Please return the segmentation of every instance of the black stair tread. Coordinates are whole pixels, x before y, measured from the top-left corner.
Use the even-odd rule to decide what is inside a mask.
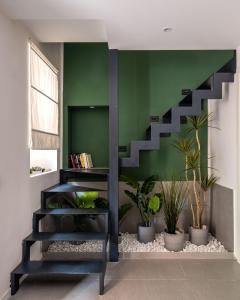
[[[47,192],[49,193],[54,192],[52,193],[69,192],[80,192],[97,191],[105,191],[107,190],[98,189],[100,188],[95,188],[85,187],[77,185],[69,184],[65,183],[67,184],[57,184],[44,190],[43,192]]]
[[[30,261],[19,264],[16,269],[11,272],[17,274],[73,274],[71,275],[77,274],[81,274],[100,273],[104,271],[107,262],[96,260],[91,261]]]
[[[64,172],[79,173],[85,174],[102,175],[107,175],[109,172],[109,168],[92,168],[88,169],[74,168],[67,168],[69,169],[65,169],[61,170]]]
[[[83,209],[71,208],[58,208],[56,209],[40,209],[35,212],[34,213],[34,214],[41,215],[79,215],[90,214],[94,215],[101,214],[107,214],[110,212],[106,209],[100,208],[87,208]]]
[[[24,241],[73,241],[77,241],[96,240],[106,240],[107,238],[107,233],[91,232],[65,233],[60,233],[46,232],[34,233],[34,232],[24,239]]]

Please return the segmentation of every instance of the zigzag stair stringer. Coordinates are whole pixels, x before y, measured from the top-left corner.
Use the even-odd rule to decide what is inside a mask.
[[[140,153],[141,150],[158,150],[160,147],[160,138],[161,134],[166,134],[170,133],[179,132],[181,127],[181,117],[188,116],[196,116],[201,114],[202,108],[202,99],[222,99],[222,86],[223,82],[234,82],[234,73],[229,73],[217,72],[208,79],[211,83],[211,89],[197,89],[193,90],[191,94],[192,98],[192,106],[176,106],[171,109],[171,123],[151,123],[150,128],[150,140],[139,140],[131,141],[131,146],[130,157],[122,158],[121,161],[121,167],[139,167],[139,163]]]

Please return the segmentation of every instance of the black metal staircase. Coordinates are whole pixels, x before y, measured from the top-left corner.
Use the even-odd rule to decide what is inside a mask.
[[[11,273],[11,294],[14,295],[19,288],[19,280],[23,275],[40,274],[73,274],[71,275],[97,273],[99,274],[99,292],[101,296],[104,292],[104,279],[107,262],[107,246],[109,234],[108,226],[109,222],[109,211],[106,209],[77,209],[71,208],[47,209],[47,201],[58,193],[92,191],[101,191],[100,189],[83,187],[78,185],[74,185],[66,183],[69,176],[72,178],[82,175],[86,178],[88,174],[102,177],[105,177],[107,170],[89,170],[91,171],[81,170],[69,169],[65,171],[61,169],[61,183],[42,191],[41,198],[41,208],[33,213],[33,232],[23,240],[22,247],[22,261]],[[88,241],[90,240],[98,240],[102,242],[102,250],[101,257],[97,259],[92,258],[87,260],[64,261],[48,260],[34,261],[30,259],[30,249],[33,244],[38,241],[42,242],[47,241],[51,242],[56,241]],[[54,216],[59,215],[103,215],[105,220],[104,232],[71,232],[67,233],[57,232],[39,232],[39,223],[42,218],[48,215]]]
[[[236,70],[236,60],[235,56],[218,71],[212,75],[197,88],[193,90],[187,90],[185,89],[182,91],[185,96],[180,102],[178,106],[172,108],[163,115],[162,122],[152,122],[146,132],[146,140],[133,140],[130,144],[130,156],[128,157],[121,158],[121,167],[139,167],[140,151],[156,150],[160,149],[160,137],[167,137],[171,135],[171,133],[179,132],[182,123],[186,123],[186,116],[195,116],[200,115],[203,107],[203,99],[222,99],[222,82],[234,82],[234,74]]]

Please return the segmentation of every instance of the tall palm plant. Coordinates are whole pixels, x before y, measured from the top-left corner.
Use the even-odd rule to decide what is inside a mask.
[[[194,197],[190,199],[190,205],[192,213],[193,223],[193,227],[198,229],[202,229],[202,217],[205,199],[206,192],[211,188],[218,178],[214,175],[208,176],[204,176],[202,171],[201,158],[201,152],[202,148],[201,145],[200,134],[201,130],[210,124],[213,119],[211,114],[203,113],[199,116],[188,117],[188,119],[190,126],[187,130],[187,134],[194,132],[194,140],[188,137],[184,139],[180,139],[174,143],[174,147],[184,155],[185,171],[185,177],[186,181],[189,181],[189,171],[192,175],[193,181],[193,189]]]

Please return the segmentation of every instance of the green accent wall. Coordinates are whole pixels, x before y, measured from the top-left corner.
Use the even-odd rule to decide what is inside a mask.
[[[182,100],[181,90],[185,88],[193,89],[200,85],[204,80],[217,70],[233,56],[233,51],[229,50],[220,51],[119,51],[119,145],[128,146],[131,140],[144,139],[146,129],[150,123],[150,115],[161,116],[170,108],[177,105]],[[72,148],[73,144],[69,134],[69,119],[68,108],[74,106],[108,106],[108,48],[106,43],[69,43],[64,45],[64,94],[63,117],[64,132],[63,137],[64,141],[63,148],[63,166],[67,168],[68,153]],[[153,174],[159,174],[160,178],[166,180],[181,173],[184,167],[179,153],[170,145],[179,135],[175,134],[169,138],[161,138],[161,147],[159,151],[142,151],[140,157],[140,168],[123,169],[123,173],[141,179]],[[104,118],[102,111],[98,110],[102,115],[94,120],[88,113],[86,117],[82,117],[79,123],[75,117],[75,123],[71,125],[72,130],[81,131],[81,128],[89,129],[89,135],[93,141],[103,139],[102,148],[107,150],[106,127],[99,128],[99,119]],[[203,164],[207,167],[207,128],[202,133],[203,151]],[[97,146],[92,152],[92,158],[96,157],[98,164],[105,163],[106,159],[99,158],[99,150]],[[79,140],[75,145],[88,138],[86,133],[83,137],[73,137]],[[183,125],[180,135],[182,135],[187,125]],[[127,153],[121,153],[120,156],[127,156]],[[86,121],[87,126],[82,123]]]
[[[181,90],[185,88],[193,89],[197,87],[230,59],[233,55],[233,51],[224,51],[119,51],[119,145],[128,145],[131,140],[145,139],[145,131],[150,123],[149,116],[162,116],[172,107],[177,105],[185,97],[181,95]],[[174,134],[168,138],[161,138],[160,150],[156,151],[141,151],[140,156],[140,168],[127,168],[122,170],[123,173],[141,179],[145,178],[153,174],[158,174],[162,180],[169,180],[174,176],[179,176],[183,174],[184,166],[182,158],[172,144],[179,136],[183,135],[187,125],[182,125],[182,131],[178,134]],[[201,140],[203,145],[202,152],[202,162],[207,172],[207,127],[202,133]],[[122,152],[121,156],[128,156]]]
[[[86,110],[87,115],[82,120],[82,115],[80,116],[81,120],[77,121],[76,114],[82,111],[75,111],[74,119],[69,121],[69,108],[79,107],[100,106],[108,106],[108,45],[105,43],[66,43],[64,46],[64,81],[63,104],[63,168],[68,167],[68,156],[71,151],[87,152],[91,148],[86,140],[88,134],[89,140],[104,141],[101,145],[96,144],[95,151],[91,155],[96,167],[103,163],[105,167],[108,160],[105,159],[106,154],[101,158],[98,154],[103,151],[108,154],[108,140],[105,138],[109,135],[106,129],[106,122],[105,120],[103,126],[99,126],[99,119],[106,117],[106,113],[101,110],[97,110],[100,114],[99,118],[95,120],[91,116],[95,115]],[[72,124],[73,130],[79,133],[69,136],[69,124]],[[87,130],[86,124],[90,126]],[[84,125],[84,120],[87,123]],[[71,123],[74,121],[75,125]],[[101,150],[98,149],[101,146]]]

